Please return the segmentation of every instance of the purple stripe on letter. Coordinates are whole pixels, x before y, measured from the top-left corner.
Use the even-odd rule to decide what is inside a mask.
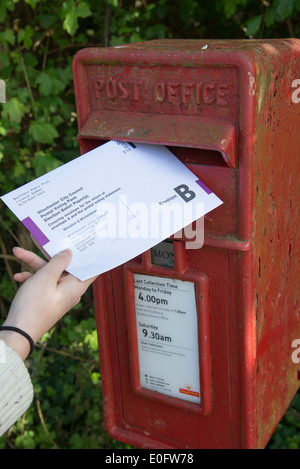
[[[199,179],[197,181],[196,179],[196,183],[208,194],[210,194],[213,192]]]
[[[42,246],[43,246],[49,242],[49,240],[39,228],[33,221],[30,217],[28,217],[21,221],[24,225],[30,232],[34,237],[40,244]]]

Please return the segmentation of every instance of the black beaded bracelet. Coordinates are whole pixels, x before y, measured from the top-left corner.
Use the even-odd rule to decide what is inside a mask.
[[[24,331],[16,327],[12,326],[0,326],[0,331],[6,331],[4,330],[12,331],[16,332],[22,335],[29,341],[30,345],[30,351],[28,356],[30,356],[34,350],[34,342],[30,335],[28,334]]]

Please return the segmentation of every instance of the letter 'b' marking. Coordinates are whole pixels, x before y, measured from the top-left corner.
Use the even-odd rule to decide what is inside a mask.
[[[194,199],[196,195],[195,194],[193,191],[189,190],[189,188],[187,185],[183,184],[180,185],[174,188],[174,191],[186,202],[188,202]]]

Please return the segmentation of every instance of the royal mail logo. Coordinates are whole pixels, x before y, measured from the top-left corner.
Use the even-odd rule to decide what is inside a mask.
[[[193,391],[191,389],[187,389],[179,388],[179,392],[183,394],[195,397],[198,397],[199,399],[200,395],[199,392]]]

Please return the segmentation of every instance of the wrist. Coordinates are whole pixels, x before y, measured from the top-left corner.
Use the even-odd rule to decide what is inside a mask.
[[[0,332],[0,340],[3,340],[6,344],[8,346],[14,350],[15,352],[19,354],[23,361],[26,359],[30,352],[30,344],[28,340],[23,336],[17,332],[13,331],[5,330],[1,331]]]

